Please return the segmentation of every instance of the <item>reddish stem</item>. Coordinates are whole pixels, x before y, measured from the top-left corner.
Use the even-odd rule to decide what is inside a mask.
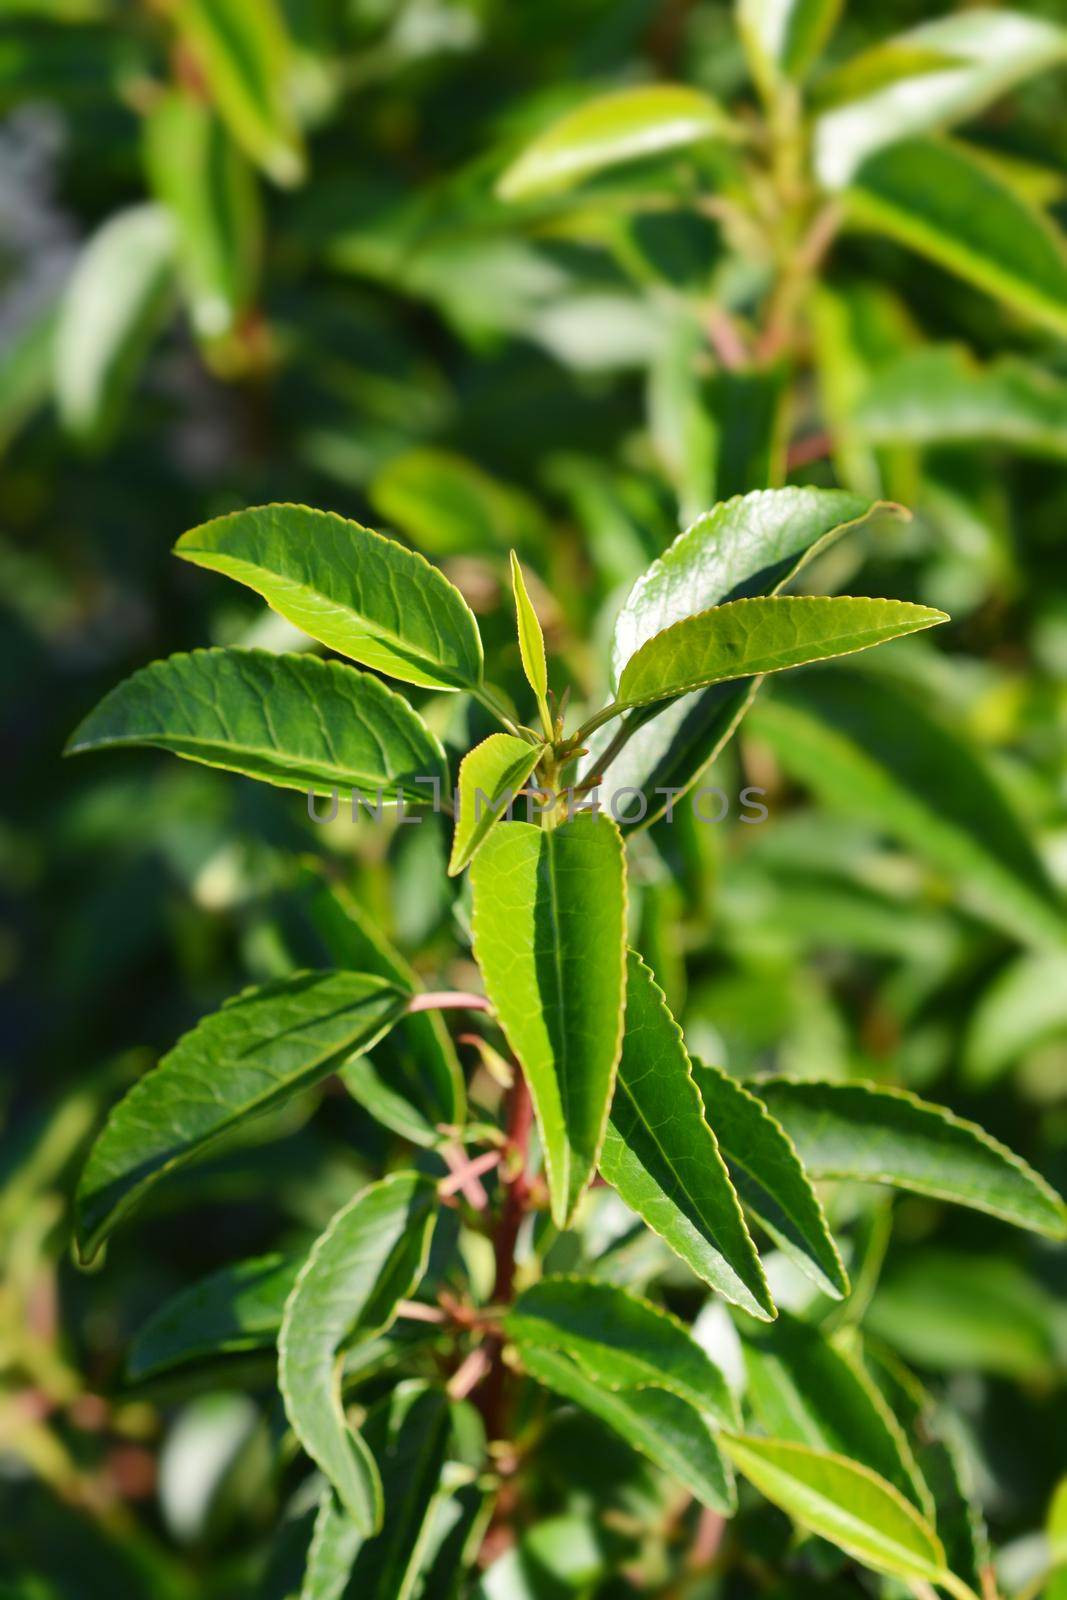
[[[495,1270],[492,1301],[496,1305],[510,1305],[514,1295],[515,1250],[519,1232],[530,1196],[528,1165],[529,1142],[533,1121],[533,1109],[529,1090],[521,1070],[517,1068],[508,1097],[507,1135],[507,1156],[505,1161],[504,1200],[494,1239]],[[503,1340],[495,1334],[488,1337],[483,1347],[491,1360],[480,1396],[480,1406],[490,1441],[503,1437],[507,1371],[502,1360]]]
[[[498,1166],[503,1158],[500,1150],[492,1150],[484,1153],[453,1169],[448,1179],[443,1180],[438,1187],[438,1192],[441,1198],[449,1197],[461,1189],[465,1190],[469,1181],[476,1178]],[[486,1194],[483,1188],[480,1195]]]
[[[426,991],[413,996],[407,1007],[408,1013],[416,1013],[436,1009],[467,1009],[488,1012],[492,1009],[490,1003],[484,996],[462,991]]]

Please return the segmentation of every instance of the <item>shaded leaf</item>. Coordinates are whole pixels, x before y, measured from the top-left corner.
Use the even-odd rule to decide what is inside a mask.
[[[632,160],[687,146],[704,140],[736,138],[736,128],[718,104],[700,90],[677,84],[660,84],[619,90],[585,102],[550,126],[520,153],[500,178],[496,190],[503,200],[519,200],[564,191],[604,169]]]
[[[904,1090],[857,1082],[814,1082],[779,1078],[759,1080],[756,1086],[760,1097],[791,1137],[810,1176],[882,1183],[966,1206],[1054,1238],[1067,1237],[1067,1206],[1043,1178],[1022,1160],[981,1128]]]
[[[791,1140],[757,1095],[721,1069],[709,1067],[694,1058],[691,1062],[693,1077],[702,1098],[705,1118],[713,1132],[741,1201],[775,1242],[822,1291],[837,1299],[849,1292],[849,1281],[817,1195]]]
[[[306,655],[277,655],[257,650],[211,649],[176,655],[142,669],[111,691],[79,726],[68,743],[67,754],[114,747],[148,745],[285,788],[347,800],[361,797],[373,804],[434,803],[448,778],[442,749],[421,718],[402,697],[370,675],[344,665]]]
[[[514,821],[496,828],[483,843],[472,868],[474,950],[491,1001],[530,1086],[544,1151],[554,1220],[563,1227],[595,1171],[612,1094],[621,1041],[625,972],[625,862],[619,832],[606,817],[584,813],[549,831]]]
[[[286,1306],[279,1338],[279,1384],[287,1416],[302,1445],[329,1480],[360,1532],[367,1537],[382,1526],[382,1489],[378,1469],[365,1440],[349,1426],[342,1407],[336,1358],[341,1346],[372,1339],[391,1324],[399,1302],[416,1288],[427,1262],[437,1206],[436,1184],[420,1174],[404,1171],[363,1189],[336,1214],[305,1261]]]
[[[475,619],[457,589],[421,555],[344,517],[296,505],[277,504],[231,513],[186,532],[174,549],[185,560],[223,573],[257,591],[273,609],[302,630],[338,652],[402,681],[440,689],[474,688],[482,678],[482,648]]]
[[[572,1360],[593,1383],[618,1393],[655,1388],[676,1395],[715,1422],[737,1426],[736,1403],[721,1372],[691,1336],[685,1325],[662,1309],[624,1289],[593,1280],[570,1277],[546,1277],[522,1293],[505,1318],[505,1333],[525,1352],[529,1347],[556,1352]]]
[[[964,1045],[964,1072],[969,1083],[984,1085],[994,1080],[1046,1039],[1067,1034],[1067,954],[1024,953],[999,972],[981,997],[971,1015]]]
[[[614,1097],[600,1161],[601,1172],[626,1203],[709,1285],[758,1318],[775,1315],[758,1257],[713,1134],[708,1125],[681,1034],[648,967],[631,951],[628,958],[625,1027]]]
[[[78,1185],[75,1202],[77,1246],[82,1261],[90,1261],[117,1222],[138,1204],[149,1187],[205,1150],[251,1116],[270,1110],[331,1072],[345,1056],[379,1038],[402,1014],[408,997],[381,979],[357,973],[304,973],[263,988],[245,991],[187,1033],[151,1072],[147,1073],[112,1111],[87,1160]]]
[[[300,1263],[298,1258],[275,1253],[225,1266],[168,1300],[139,1330],[127,1355],[126,1372],[132,1382],[173,1367],[218,1355],[245,1351],[272,1345],[281,1324],[284,1303],[293,1285]]]

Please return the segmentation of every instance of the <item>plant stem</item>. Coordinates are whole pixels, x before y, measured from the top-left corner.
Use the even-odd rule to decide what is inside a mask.
[[[484,683],[471,690],[473,697],[513,735],[517,737],[529,739],[531,735],[516,724],[491,688]]]
[[[470,992],[460,991],[424,991],[413,996],[407,1007],[408,1014],[441,1009],[467,1009],[488,1012],[492,1010],[491,1004],[486,997]]]
[[[515,1251],[519,1232],[529,1199],[528,1151],[533,1119],[532,1101],[522,1070],[516,1067],[513,1083],[508,1095],[507,1116],[508,1159],[505,1164],[504,1201],[493,1242],[495,1269],[491,1300],[494,1305],[510,1305],[514,1295]],[[489,1440],[506,1437],[505,1412],[508,1374],[502,1359],[503,1341],[499,1334],[490,1334],[483,1347],[491,1360],[480,1396],[480,1405]]]

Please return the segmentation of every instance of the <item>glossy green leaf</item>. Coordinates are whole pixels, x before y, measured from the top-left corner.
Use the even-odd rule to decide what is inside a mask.
[[[824,1292],[837,1300],[849,1292],[849,1281],[817,1195],[790,1138],[756,1095],[722,1069],[709,1067],[694,1058],[691,1062],[693,1077],[702,1098],[705,1118],[713,1132],[743,1207],[750,1212],[777,1245]]]
[[[442,689],[474,688],[482,678],[482,650],[476,622],[461,595],[443,575],[416,552],[336,514],[283,503],[241,511],[215,519],[182,535],[174,549],[184,560],[224,573],[258,592],[276,612],[332,649],[401,681]]]
[[[562,117],[526,147],[500,178],[496,191],[505,200],[522,200],[567,190],[600,171],[631,160],[681,148],[710,139],[723,140],[737,137],[736,127],[713,99],[697,89],[677,84],[658,84],[619,90],[588,101]]]
[[[151,1072],[147,1073],[113,1109],[85,1164],[75,1198],[77,1248],[82,1261],[91,1261],[112,1229],[159,1179],[197,1157],[251,1116],[270,1110],[326,1075],[353,1051],[370,1046],[403,1014],[408,996],[382,979],[358,973],[310,972],[240,994],[185,1035]]]
[[[943,1547],[929,1524],[889,1483],[865,1467],[846,1458],[797,1443],[759,1437],[723,1435],[723,1447],[734,1464],[766,1498],[786,1512],[802,1528],[832,1542],[873,1570],[927,1583],[942,1584],[946,1578]]]
[[[309,1254],[286,1305],[279,1341],[279,1383],[287,1416],[302,1445],[329,1480],[360,1532],[367,1536],[381,1528],[383,1512],[382,1488],[377,1465],[364,1439],[349,1427],[342,1406],[336,1357],[341,1347],[374,1338],[392,1323],[398,1303],[415,1289],[425,1269],[437,1210],[436,1186],[430,1179],[412,1172],[397,1173],[361,1191],[336,1214]]]
[[[914,444],[921,445],[994,443],[1022,453],[1058,460],[1067,459],[1067,384],[1037,366],[1010,357],[983,367],[960,346],[923,347],[903,356],[878,373],[859,398],[850,420],[857,438],[872,444]]]
[[[1067,1035],[1067,955],[1058,953],[1023,953],[998,974],[975,1006],[968,1024],[964,1050],[964,1073],[969,1084],[985,1085],[996,1079],[1035,1047],[1050,1038]]]
[[[981,1128],[904,1090],[857,1082],[797,1081],[761,1078],[756,1086],[761,1099],[793,1139],[805,1167],[813,1178],[836,1178],[889,1185],[966,1206],[1054,1238],[1067,1237],[1067,1206],[1045,1180],[1022,1160]]]
[[[454,1128],[465,1120],[466,1098],[463,1073],[450,1034],[439,1011],[407,1013],[372,1050],[345,1063],[338,1072],[348,1091],[381,1123],[415,1144],[431,1147],[441,1142],[441,1126]],[[282,897],[279,913],[283,939],[296,966],[334,966],[377,975],[413,995],[421,988],[417,974],[384,935],[381,926],[340,883],[331,883],[314,862],[302,865],[295,889]]]
[[[781,1310],[774,1325],[745,1340],[746,1394],[765,1432],[771,1437],[792,1441],[849,1458],[876,1472],[927,1517],[933,1517],[933,1504],[900,1423],[860,1364],[839,1348],[820,1330]]]
[[[600,1162],[601,1173],[627,1204],[709,1285],[756,1317],[773,1317],[775,1308],[714,1135],[708,1125],[681,1034],[648,967],[631,951],[628,956],[625,1028],[616,1086]]]
[[[276,1253],[228,1265],[184,1290],[162,1305],[139,1330],[127,1355],[126,1374],[133,1382],[188,1363],[272,1345],[281,1324],[284,1305],[299,1270],[300,1259]]]
[[[727,601],[780,591],[810,559],[879,510],[892,510],[845,491],[792,487],[742,495],[717,506],[680,535],[635,583],[617,619],[612,648],[613,683],[641,645],[678,620]],[[664,789],[681,793],[692,785],[729,738],[751,702],[754,685],[743,681],[714,686],[670,704],[627,713],[628,743],[609,768],[606,787],[615,815],[624,820],[644,806],[647,821],[665,810]],[[585,770],[595,773],[598,753],[595,745]],[[638,790],[640,798],[623,796],[626,789]]]
[[[948,620],[943,611],[902,601],[820,596],[778,596],[738,600],[680,620],[649,640],[627,662],[619,678],[618,705],[624,709],[686,694],[718,682],[761,675],[858,651]]]
[[[444,1393],[413,1380],[401,1384],[370,1410],[362,1432],[381,1476],[384,1512],[381,1532],[365,1538],[328,1485],[320,1502],[300,1600],[342,1600],[346,1594],[365,1600],[408,1600],[418,1582],[433,1527],[433,1514],[441,1499],[452,1422],[451,1409]]]
[[[591,1381],[618,1394],[655,1388],[677,1396],[711,1419],[725,1426],[737,1426],[737,1404],[720,1370],[693,1339],[683,1323],[639,1296],[606,1283],[574,1277],[546,1277],[521,1294],[505,1319],[505,1333],[524,1352],[531,1347],[558,1353],[575,1363]]]
[[[525,1369],[542,1384],[598,1417],[656,1465],[679,1481],[699,1502],[729,1516],[735,1504],[732,1480],[707,1419],[687,1402],[659,1388],[616,1392],[588,1376],[581,1366],[562,1353],[531,1345],[523,1347],[522,1358]]]
[[[490,1000],[530,1086],[544,1151],[554,1220],[563,1227],[594,1174],[604,1134],[621,1044],[625,973],[626,864],[619,832],[606,816],[583,813],[548,831],[517,821],[497,827],[483,843],[472,868],[474,950]]]
[[[252,160],[281,185],[298,183],[304,172],[303,145],[293,112],[294,53],[282,13],[274,0],[259,0],[251,7],[242,0],[186,0],[174,11],[174,20],[193,51],[221,114]]]
[[[847,196],[848,217],[861,228],[884,234],[908,246],[1040,324],[1062,335],[1067,329],[1067,245],[1050,221],[1018,196],[987,164],[973,158],[962,145],[916,138],[896,144],[869,157],[855,175]]]
[[[1060,899],[1021,819],[975,750],[949,721],[931,710],[925,698],[904,684],[837,667],[833,672],[808,674],[802,686],[780,685],[756,708],[754,730],[768,742],[785,771],[811,788],[831,811],[856,818],[899,841],[950,878],[963,905],[1028,944],[1062,945],[1066,925]]]
[[[542,753],[542,747],[505,733],[498,733],[489,736],[466,755],[460,765],[458,781],[458,806],[452,850],[448,868],[450,876],[458,874],[467,866],[499,820],[511,808],[530,777]]]
[[[146,161],[149,178],[157,198],[170,209],[176,226],[179,258],[194,327],[201,338],[211,340],[231,331],[238,317],[253,304],[261,254],[261,219],[256,183],[246,160],[208,104],[190,94],[174,90],[153,105],[145,123]]]
[[[278,786],[342,799],[365,798],[372,804],[434,803],[447,776],[443,752],[435,737],[402,697],[371,676],[344,665],[306,655],[276,655],[258,650],[212,649],[177,655],[143,668],[109,693],[72,734],[66,753],[116,747],[148,745]]]
[[[844,0],[738,0],[737,9],[738,28],[755,76],[766,91],[773,92],[775,81],[781,77],[796,79],[802,78],[818,59],[841,13]]]
[[[843,102],[816,119],[813,159],[823,184],[834,189],[846,184],[864,158],[876,150],[906,138],[963,121],[1031,75],[1057,64],[1067,56],[1067,31],[1037,17],[1004,9],[974,7],[962,12],[928,20],[850,59],[835,75],[835,98]],[[887,75],[886,64],[895,60],[903,64]]]
[[[510,557],[512,586],[515,605],[520,654],[525,675],[537,698],[539,708],[545,705],[548,687],[547,669],[544,639],[540,623],[529,597],[517,554],[512,550]],[[546,736],[551,731],[546,727]],[[542,715],[547,718],[547,710]]]
[[[89,445],[104,443],[115,428],[149,345],[166,319],[173,294],[176,233],[168,210],[156,204],[142,204],[118,212],[110,217],[84,247],[63,296],[55,335],[53,380],[60,419],[71,434]]]

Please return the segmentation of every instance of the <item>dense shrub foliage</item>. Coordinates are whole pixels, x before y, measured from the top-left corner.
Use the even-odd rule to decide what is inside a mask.
[[[943,1594],[963,1600],[1067,1595],[1065,1188],[1067,965],[1064,769],[1067,249],[1063,234],[1067,34],[1055,8],[844,7],[837,1],[192,0],[135,9],[107,0],[17,0],[1,48],[0,202],[9,221],[0,294],[0,550],[17,786],[2,842],[11,1070],[0,1181],[0,1592],[6,1599],[431,1600]]]

